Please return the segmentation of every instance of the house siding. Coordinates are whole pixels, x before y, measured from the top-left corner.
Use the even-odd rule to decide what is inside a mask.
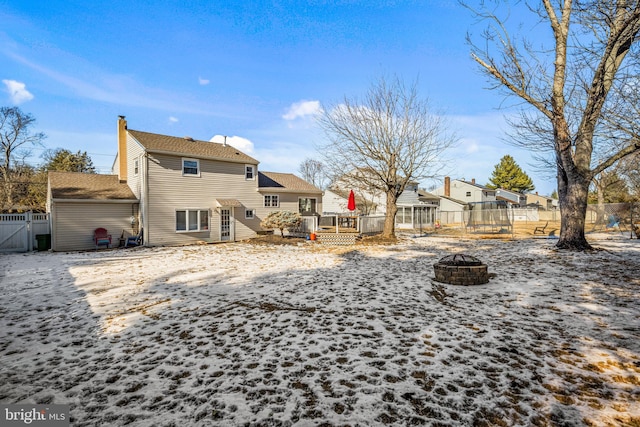
[[[143,164],[144,160],[143,156],[144,152],[143,148],[131,135],[127,134],[127,183],[136,197],[140,200],[142,192],[142,188]],[[139,169],[137,175],[135,172],[135,160],[138,160],[139,164]]]
[[[262,204],[262,199],[257,190],[257,180],[245,180],[245,164],[199,159],[200,176],[182,176],[182,157],[150,153],[148,157],[147,213],[146,220],[148,231],[145,243],[151,245],[170,245],[195,243],[200,241],[213,242],[220,241],[220,215],[216,208],[216,199],[238,199],[243,206],[232,208],[234,236],[235,240],[247,239],[256,235],[252,227],[256,227],[256,219],[244,220],[245,208],[257,210]],[[193,232],[175,232],[175,211],[183,209],[209,209],[209,231]]]
[[[322,196],[322,203],[323,209],[319,211],[325,214],[333,214],[347,212],[348,199],[338,195],[330,190],[326,190]]]
[[[137,211],[138,206],[137,202],[128,203],[88,202],[59,202],[53,201],[51,205],[52,231],[52,250],[57,251],[86,250],[95,248],[93,237],[93,231],[97,228],[105,228],[112,236],[112,247],[117,247],[119,238],[124,231],[125,236],[132,235],[130,216]]]
[[[400,195],[396,201],[396,205],[414,205],[420,203],[419,196],[417,191],[418,189],[417,185],[413,184],[407,184],[405,189]]]
[[[316,198],[316,213],[322,213],[322,193],[288,193],[273,191],[275,192],[270,192],[268,188],[260,189],[260,197],[259,206],[256,210],[256,214],[258,218],[258,223],[268,215],[271,211],[286,211],[299,212],[299,198]],[[279,207],[264,207],[264,195],[279,195]]]

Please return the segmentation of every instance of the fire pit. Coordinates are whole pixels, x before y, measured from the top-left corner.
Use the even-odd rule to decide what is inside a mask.
[[[489,276],[487,266],[478,259],[472,256],[464,254],[456,254],[443,257],[438,263],[434,264],[435,281],[456,285],[461,285],[465,286],[485,284],[489,282]]]

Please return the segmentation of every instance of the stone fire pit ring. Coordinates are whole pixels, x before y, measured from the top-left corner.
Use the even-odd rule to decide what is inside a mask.
[[[439,282],[455,285],[468,286],[485,284],[489,282],[489,275],[487,265],[481,262],[479,259],[467,254],[458,253],[441,258],[438,263],[434,264],[435,280]]]

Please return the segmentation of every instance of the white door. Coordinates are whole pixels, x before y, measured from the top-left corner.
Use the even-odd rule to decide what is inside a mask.
[[[221,217],[220,236],[221,236],[220,241],[229,241],[231,238],[231,214],[230,209],[221,209],[220,212]]]

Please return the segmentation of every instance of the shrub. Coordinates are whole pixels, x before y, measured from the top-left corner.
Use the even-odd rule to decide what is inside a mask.
[[[262,220],[260,224],[262,228],[269,229],[279,229],[281,232],[281,236],[284,237],[284,229],[289,229],[297,227],[301,224],[302,218],[300,214],[296,212],[286,211],[273,211],[268,214],[267,217]]]

